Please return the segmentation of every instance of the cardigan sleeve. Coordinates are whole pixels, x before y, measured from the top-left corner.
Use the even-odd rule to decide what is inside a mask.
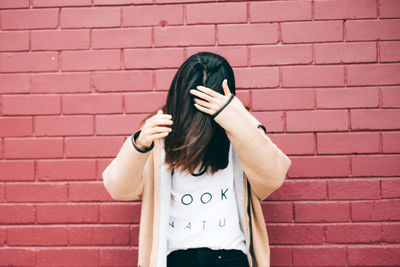
[[[239,159],[243,169],[254,191],[259,199],[264,199],[283,184],[292,161],[283,153],[269,137],[264,130],[261,123],[249,112],[248,112],[239,99],[235,97],[228,106],[215,117],[215,121],[225,129],[227,135],[238,154]]]
[[[143,190],[143,180],[142,175],[145,164],[153,150],[144,153],[139,151],[133,146],[131,138],[129,136],[124,142],[118,154],[105,169],[102,174],[103,184],[108,192],[114,200],[126,201],[139,199],[140,196]]]

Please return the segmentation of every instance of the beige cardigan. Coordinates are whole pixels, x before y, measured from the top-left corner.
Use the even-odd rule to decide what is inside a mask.
[[[225,130],[233,148],[233,160],[235,185],[239,214],[242,228],[245,233],[250,266],[255,267],[261,266],[266,267],[270,266],[270,254],[268,237],[260,202],[282,185],[292,161],[270,139],[259,126],[260,122],[250,113],[246,109],[238,98],[234,98],[214,119]],[[129,201],[136,200],[142,197],[142,204],[139,239],[139,253],[138,266],[145,267],[165,267],[167,243],[166,236],[168,221],[171,176],[164,163],[165,152],[163,148],[163,139],[155,139],[155,146],[151,151],[144,153],[138,152],[133,146],[130,138],[127,138],[116,156],[103,172],[103,180],[105,187],[114,200]]]

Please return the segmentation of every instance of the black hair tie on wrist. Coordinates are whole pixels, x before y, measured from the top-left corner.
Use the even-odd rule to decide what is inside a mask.
[[[214,118],[228,105],[233,99],[235,95],[233,94],[232,93],[230,97],[224,105],[212,115],[210,116],[213,118]]]
[[[133,145],[138,152],[145,153],[151,150],[154,146],[154,140],[152,143],[150,147],[143,149],[139,148],[136,144],[136,142],[135,142],[137,138],[140,134],[141,130],[138,131],[131,136],[131,140]]]

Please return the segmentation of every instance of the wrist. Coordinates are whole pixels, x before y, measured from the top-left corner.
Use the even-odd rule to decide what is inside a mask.
[[[139,130],[131,136],[132,143],[135,148],[138,152],[145,153],[151,150],[154,146],[154,140],[150,146],[146,146],[138,142],[139,137],[141,132],[141,130]]]

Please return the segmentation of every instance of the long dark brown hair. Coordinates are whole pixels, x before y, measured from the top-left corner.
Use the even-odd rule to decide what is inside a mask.
[[[225,131],[211,116],[198,110],[194,105],[194,97],[188,90],[195,89],[198,85],[202,85],[222,94],[224,94],[222,86],[223,79],[227,79],[228,86],[232,94],[235,94],[235,83],[234,74],[231,66],[225,58],[217,54],[209,52],[200,52],[191,56],[180,66],[173,79],[169,89],[166,104],[161,108],[164,114],[171,114],[173,123],[172,130],[164,140],[166,156],[165,160],[169,170],[178,169],[184,172],[194,173],[200,165],[199,173],[202,173],[208,170],[212,174],[221,169],[225,169],[228,164],[228,157],[230,143]],[[151,113],[148,117],[154,115],[157,111]]]

